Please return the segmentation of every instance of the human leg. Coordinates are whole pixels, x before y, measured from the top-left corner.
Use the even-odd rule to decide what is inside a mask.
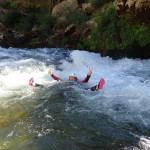
[[[101,78],[98,84],[99,85],[96,85],[90,88],[92,92],[93,91],[102,89],[105,83],[105,80],[102,78]]]
[[[32,77],[29,81],[29,85],[35,87],[45,88],[44,87],[44,86],[40,84],[34,83],[34,79]]]

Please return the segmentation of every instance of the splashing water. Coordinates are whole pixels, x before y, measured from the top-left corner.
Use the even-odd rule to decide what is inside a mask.
[[[150,110],[150,60],[135,60],[131,59],[113,60],[108,57],[101,57],[99,54],[91,53],[84,51],[71,51],[63,49],[37,49],[33,50],[25,49],[16,49],[12,48],[6,49],[0,48],[0,133],[0,149],[23,150],[47,150],[51,149],[60,150],[68,150],[66,149],[81,150],[107,149],[116,150],[141,150],[139,149],[150,150]],[[83,80],[87,73],[89,67],[93,67],[93,73],[88,83],[81,86],[75,85],[71,86],[53,80],[47,73],[48,68],[52,68],[53,73],[64,80],[68,80],[68,76],[72,72],[76,74],[79,80]],[[101,77],[105,79],[106,83],[102,91],[85,91],[84,88],[96,85]],[[45,85],[47,87],[41,89],[28,86],[28,82],[31,77],[34,77],[35,82]]]

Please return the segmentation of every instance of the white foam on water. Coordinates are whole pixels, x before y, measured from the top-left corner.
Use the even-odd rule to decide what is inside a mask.
[[[64,59],[66,58],[61,57],[61,53],[56,49],[50,54],[48,49],[39,49],[32,51],[28,50],[24,50],[14,49],[11,48],[7,50],[1,49],[0,53],[2,57],[6,56],[9,58],[1,60],[0,67],[0,88],[1,86],[0,93],[1,91],[0,97],[8,95],[14,90],[18,90],[25,91],[29,89],[28,82],[31,77],[34,77],[36,83],[50,85],[54,85],[53,80],[47,72],[48,68],[52,68],[52,72],[62,79],[67,80],[70,73],[75,73],[79,80],[83,80],[86,76],[88,72],[88,67],[93,68],[93,73],[89,81],[86,85],[86,87],[90,87],[98,84],[101,77],[103,77],[106,83],[103,90],[103,96],[108,100],[104,103],[107,103],[108,107],[117,101],[120,103],[127,104],[129,108],[132,107],[132,109],[138,109],[141,111],[150,111],[150,105],[145,105],[150,103],[150,87],[149,82],[150,74],[149,76],[150,64],[150,60],[135,60],[126,58],[121,60],[113,60],[108,57],[101,57],[99,54],[91,53],[84,51],[72,51],[70,57],[70,61]],[[98,93],[90,97],[87,93],[89,100],[97,99],[98,102],[102,94]],[[54,63],[60,62],[56,68],[56,64],[50,63],[47,66],[47,62],[54,59]],[[58,56],[60,56],[61,59],[62,60],[58,60]],[[123,97],[120,100],[116,97]],[[86,97],[86,94],[83,95]]]
[[[150,137],[146,137],[142,136],[140,138],[139,145],[142,150],[150,150]]]
[[[9,48],[11,49],[2,49],[1,47],[0,56],[0,103],[4,105],[9,103],[9,101],[18,101],[22,99],[25,99],[26,96],[30,97],[33,92],[31,89],[32,89],[29,85],[29,79],[32,77],[40,83],[47,83],[46,78],[49,78],[47,73],[45,73],[45,71],[47,68],[47,66],[43,62],[36,59],[35,58],[35,53],[36,55],[40,55],[41,54],[43,58],[47,57],[50,60],[49,56],[43,53],[44,54],[40,53],[36,54],[34,51],[24,50],[20,50]],[[30,55],[26,58],[24,58],[24,55]],[[31,57],[34,56],[34,58]]]
[[[71,56],[72,62],[63,61],[61,68],[64,72],[55,72],[60,76],[64,78],[69,75],[70,72],[74,72],[81,81],[85,78],[88,71],[88,67],[93,67],[93,73],[89,81],[86,85],[88,87],[94,86],[94,85],[98,84],[100,78],[103,77],[106,83],[102,91],[94,92],[88,91],[83,92],[79,89],[76,90],[82,95],[85,100],[86,98],[85,104],[93,110],[98,112],[102,112],[110,116],[118,121],[126,123],[126,119],[130,122],[138,123],[142,123],[147,130],[150,125],[150,119],[146,117],[150,114],[150,87],[149,83],[150,79],[150,60],[139,60],[127,59],[127,58],[119,60],[113,60],[108,57],[102,57],[98,54],[81,51],[72,51]]]
[[[102,57],[98,54],[88,52],[84,51],[74,51],[70,52],[70,58],[66,58],[63,54],[66,50],[52,49],[47,49],[25,50],[15,49],[11,48],[7,49],[0,48],[0,105],[7,106],[11,100],[11,102],[17,102],[21,100],[25,100],[30,99],[37,100],[34,97],[38,96],[36,89],[28,85],[29,80],[32,76],[34,78],[36,83],[43,84],[43,85],[52,86],[58,82],[53,80],[47,72],[48,68],[52,68],[52,72],[62,79],[67,80],[70,73],[75,73],[79,80],[83,80],[86,76],[88,72],[88,67],[93,68],[93,73],[88,83],[83,87],[91,87],[98,84],[100,78],[104,78],[106,83],[103,90],[98,91],[94,92],[90,91],[84,91],[82,88],[74,86],[75,91],[80,97],[79,101],[86,105],[93,111],[101,112],[112,117],[115,121],[126,123],[127,121],[132,122],[138,124],[143,124],[144,128],[148,130],[150,126],[150,120],[148,116],[150,115],[150,60],[137,60],[129,59],[113,60],[108,57]],[[148,150],[150,145],[149,138],[143,136],[140,139],[139,144],[144,150]],[[45,99],[52,95],[47,92],[47,93],[41,97]],[[41,102],[41,105],[37,105],[37,108],[41,107],[45,104]],[[67,106],[66,110],[69,111],[72,109]],[[84,111],[83,109],[78,111]],[[65,94],[68,95],[67,91]]]
[[[102,77],[105,79],[106,83],[105,87],[109,88],[107,90],[113,91],[113,90],[117,91],[118,90],[122,92],[123,94],[123,90],[127,95],[129,94],[134,95],[138,97],[140,94],[139,92],[148,94],[146,90],[150,90],[149,86],[144,87],[141,82],[140,80],[146,80],[144,76],[136,76],[136,71],[138,70],[142,70],[144,66],[146,71],[149,69],[150,69],[149,60],[146,62],[138,60],[126,59],[119,60],[117,61],[113,60],[108,57],[102,57],[98,54],[81,51],[74,51],[71,53],[71,57],[73,61],[71,63],[66,61],[64,61],[61,67],[65,73],[63,73],[63,76],[67,76],[70,72],[74,72],[77,76],[78,78],[82,80],[86,75],[88,71],[88,67],[92,67],[93,69],[93,73],[89,81],[89,84],[93,84],[93,85],[98,83],[100,78]],[[131,72],[135,71],[135,75]],[[147,66],[147,70],[146,69]]]

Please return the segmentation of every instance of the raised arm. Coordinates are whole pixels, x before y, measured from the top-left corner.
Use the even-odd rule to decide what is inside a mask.
[[[91,76],[93,68],[91,68],[89,67],[88,73],[85,79],[81,81],[84,83],[87,83]]]
[[[53,74],[52,73],[51,69],[48,70],[48,74],[50,74],[53,79],[58,81],[62,81],[62,79],[61,79],[55,75]]]

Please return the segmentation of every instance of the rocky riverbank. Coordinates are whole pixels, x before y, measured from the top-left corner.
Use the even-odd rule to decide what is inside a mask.
[[[0,46],[5,47],[29,48],[48,47],[54,47],[75,49],[88,50],[94,52],[101,53],[102,56],[109,56],[115,59],[124,57],[135,58],[140,58],[145,59],[150,58],[150,2],[147,0],[122,0],[114,1],[108,0],[101,3],[97,0],[87,0],[80,2],[76,0],[66,0],[54,2],[52,0],[48,9],[47,7],[47,13],[38,10],[44,7],[46,9],[47,4],[39,3],[34,2],[34,3],[28,2],[24,0],[24,3],[17,3],[18,9],[14,11],[15,6],[11,4],[4,5],[4,0],[1,6],[0,15]],[[7,9],[7,5],[10,5]]]

